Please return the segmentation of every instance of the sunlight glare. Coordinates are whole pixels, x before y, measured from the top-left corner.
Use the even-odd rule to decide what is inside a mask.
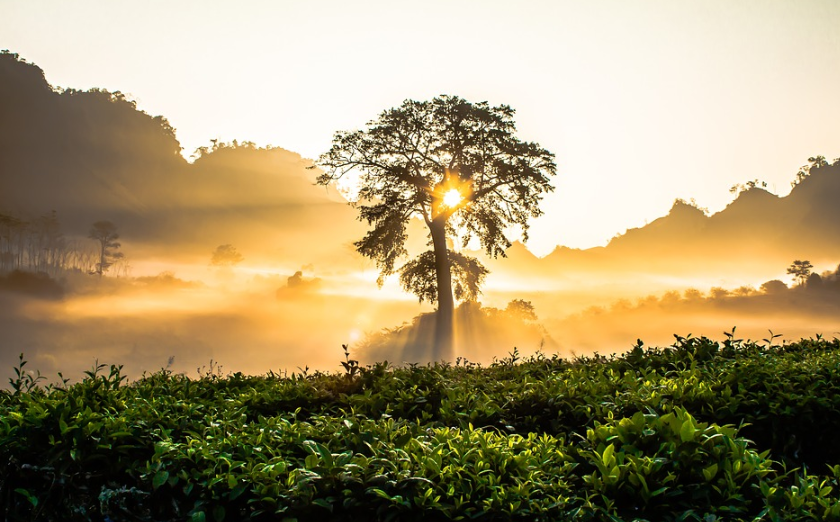
[[[443,202],[446,206],[451,208],[455,207],[460,204],[463,198],[461,194],[458,190],[453,188],[446,192],[443,197]]]

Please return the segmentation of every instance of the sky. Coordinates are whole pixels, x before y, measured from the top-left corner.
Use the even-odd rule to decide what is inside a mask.
[[[51,85],[81,89],[97,87],[128,94],[146,113],[165,116],[176,129],[186,157],[213,139],[248,141],[277,146],[314,158],[328,149],[335,131],[356,129],[406,99],[425,100],[444,93],[514,107],[519,138],[537,142],[557,155],[556,191],[543,201],[544,216],[532,222],[530,250],[544,256],[557,245],[585,248],[605,244],[611,237],[666,214],[676,198],[691,199],[715,213],[731,202],[730,186],[757,178],[768,183],[768,189],[784,196],[798,169],[812,155],[840,157],[840,31],[840,3],[835,0],[688,1],[441,1],[405,2],[383,1],[186,1],[0,0],[0,46],[43,68]]]

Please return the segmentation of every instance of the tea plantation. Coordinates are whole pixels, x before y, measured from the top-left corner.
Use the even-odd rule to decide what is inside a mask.
[[[516,353],[487,367],[466,363],[395,367],[385,363],[363,368],[347,357],[342,374],[248,376],[207,374],[196,380],[164,370],[128,384],[118,366],[93,368],[80,383],[42,386],[19,365],[11,380],[12,389],[0,393],[0,515],[5,520],[190,521],[405,521],[470,520],[493,521],[777,521],[840,520],[840,341],[817,338],[785,344],[741,342],[729,335],[726,341],[678,337],[672,347],[645,349],[641,343],[622,356],[567,359],[539,356],[520,361]]]

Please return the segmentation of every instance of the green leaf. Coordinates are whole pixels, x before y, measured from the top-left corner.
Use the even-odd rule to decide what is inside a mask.
[[[216,505],[213,510],[213,517],[216,522],[223,522],[226,514],[225,508],[220,505]]]
[[[614,455],[615,449],[614,444],[611,444],[605,448],[601,458],[605,466],[611,466],[614,462]]]
[[[239,497],[242,493],[248,489],[248,484],[240,484],[233,488],[228,497],[228,499],[232,501]]]
[[[643,412],[637,412],[632,416],[632,421],[637,430],[641,430],[645,427],[645,418]]]
[[[316,444],[316,448],[318,452],[323,460],[327,468],[333,468],[333,459],[332,455],[328,449],[324,446],[320,444]]]
[[[367,491],[369,491],[384,499],[388,500],[392,500],[392,497],[387,493],[381,489],[377,488],[372,488]]]
[[[394,442],[395,447],[400,448],[404,447],[412,438],[412,436],[409,432],[398,437]]]
[[[333,510],[333,506],[331,503],[324,499],[316,499],[311,502],[316,505],[317,505],[326,509],[327,509],[331,514]]]
[[[309,454],[311,455],[306,456],[304,460],[304,464],[305,468],[310,470],[316,468],[319,463],[318,455],[314,454]]]
[[[662,487],[650,493],[650,497],[654,497],[659,495],[663,493],[668,490],[668,489],[667,485],[666,487]]]
[[[206,522],[206,516],[204,512],[203,511],[199,511],[192,514],[191,518],[191,522]]]
[[[39,501],[37,497],[31,494],[28,490],[21,488],[16,488],[14,491],[26,497],[29,502],[34,506],[32,507],[37,507]]]
[[[649,488],[647,484],[646,480],[644,476],[640,474],[635,475],[637,476],[638,480],[642,486],[643,490],[643,497],[648,499],[649,495]]]
[[[714,478],[718,471],[718,464],[713,464],[703,470],[703,475],[706,481],[710,481]]]
[[[154,475],[152,483],[153,489],[157,489],[161,486],[168,480],[169,476],[169,472],[164,470],[160,470]]]
[[[680,429],[680,437],[683,442],[689,442],[695,439],[695,435],[696,429],[690,417],[688,417],[683,423]]]

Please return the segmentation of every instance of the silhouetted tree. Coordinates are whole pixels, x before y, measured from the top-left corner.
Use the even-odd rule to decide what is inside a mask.
[[[116,240],[119,238],[116,225],[109,221],[98,221],[93,224],[88,237],[99,242],[99,261],[96,265],[95,273],[101,277],[111,266],[117,260],[123,257],[123,254],[115,251],[122,245]]]
[[[533,304],[529,301],[521,299],[514,299],[509,302],[505,311],[511,316],[524,321],[535,321],[538,319]]]
[[[709,292],[709,297],[714,300],[724,299],[730,296],[730,291],[724,288],[720,287],[712,287]]]
[[[89,246],[81,245],[79,241],[65,239],[56,211],[52,211],[28,221],[0,212],[0,273],[10,272],[16,270],[48,274],[53,277],[59,276],[63,271],[84,269],[92,272],[93,261],[86,261],[92,257]]]
[[[303,276],[303,271],[296,271],[293,275],[287,278],[287,288],[297,288],[301,287],[304,283]]]
[[[556,171],[553,154],[535,143],[521,141],[515,137],[514,110],[504,105],[492,107],[486,102],[474,104],[455,96],[443,96],[427,101],[406,100],[400,107],[384,111],[363,130],[336,133],[330,150],[321,156],[316,164],[326,171],[316,179],[321,186],[337,182],[354,170],[357,175],[358,199],[352,204],[360,210],[360,219],[373,227],[355,246],[361,254],[374,260],[380,270],[379,285],[388,275],[401,271],[403,286],[425,298],[436,298],[437,304],[433,359],[452,359],[454,301],[452,287],[452,275],[462,269],[481,266],[476,259],[464,264],[463,257],[452,256],[448,240],[456,236],[464,245],[476,237],[489,256],[503,255],[511,243],[505,232],[512,225],[519,225],[527,241],[528,218],[542,215],[538,206],[543,193],[551,191],[550,178]],[[427,226],[433,249],[397,270],[396,262],[408,254],[405,248],[407,222],[413,217],[420,217]],[[470,284],[460,285],[465,296],[471,293]],[[434,293],[430,289],[432,266],[434,270]],[[476,287],[483,276],[473,277]]]
[[[807,260],[795,260],[787,269],[787,274],[793,275],[795,280],[799,282],[800,285],[804,284],[811,272],[813,265]]]
[[[43,272],[55,276],[67,263],[68,253],[56,212],[52,211],[39,217],[29,224],[28,249],[29,269],[37,272]]]
[[[24,250],[23,245],[24,232],[27,224],[16,217],[2,213],[0,213],[0,272],[8,272],[17,268],[21,268]]]
[[[223,267],[232,267],[240,263],[244,260],[243,256],[237,251],[235,247],[230,244],[225,244],[217,247],[212,254],[210,263],[212,266]]]
[[[810,163],[810,168],[818,168],[825,167],[830,165],[824,156],[818,155],[813,157],[809,157],[808,160]]]
[[[730,189],[730,193],[739,194],[742,192],[750,190],[757,188],[766,189],[768,186],[767,182],[756,179],[755,180],[747,181],[746,183],[733,185]]]
[[[805,282],[805,287],[811,290],[818,289],[823,286],[823,279],[819,274],[815,273],[810,273]]]
[[[760,286],[760,289],[764,294],[773,295],[781,294],[788,290],[787,286],[783,281],[777,280],[771,280],[764,283]]]
[[[821,155],[813,156],[808,158],[809,164],[802,166],[798,172],[797,172],[795,180],[791,182],[791,186],[794,187],[801,183],[804,179],[808,177],[812,168],[818,169],[822,167],[831,166],[825,157]]]
[[[417,295],[421,301],[438,302],[437,286],[437,273],[435,263],[435,255],[433,251],[426,251],[404,265],[400,270],[400,282],[403,289]],[[477,259],[450,249],[448,256],[453,284],[452,289],[455,299],[466,301],[472,301],[476,300],[488,271]]]

